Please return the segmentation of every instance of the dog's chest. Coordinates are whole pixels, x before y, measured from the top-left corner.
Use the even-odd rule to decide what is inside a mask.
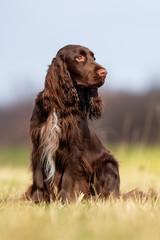
[[[83,139],[88,140],[90,140],[90,132],[87,122],[84,120],[82,120],[81,125],[81,127]]]

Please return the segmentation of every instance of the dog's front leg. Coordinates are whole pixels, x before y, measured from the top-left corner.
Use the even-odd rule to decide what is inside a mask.
[[[90,189],[90,185],[85,176],[86,175],[81,174],[77,172],[77,175],[76,173],[72,173],[74,172],[69,168],[67,169],[66,169],[62,177],[60,189],[59,195],[59,199],[61,199],[63,203],[64,202],[69,201],[69,202],[75,199],[82,193],[84,198],[89,198]]]
[[[94,176],[94,185],[96,193],[97,193],[102,197],[107,197],[111,195],[112,195],[115,197],[119,197],[119,191],[120,181],[118,164],[115,160],[112,155],[108,154],[108,159],[104,160],[96,170]]]
[[[33,182],[32,184],[25,193],[24,196],[25,199],[27,200],[31,200],[36,203],[43,202],[43,201],[48,202],[50,202],[50,196],[47,185],[44,180],[43,170],[40,164],[39,164],[37,160],[36,162],[36,158],[35,154],[33,159],[33,153],[32,155],[32,160],[31,158],[32,164]]]

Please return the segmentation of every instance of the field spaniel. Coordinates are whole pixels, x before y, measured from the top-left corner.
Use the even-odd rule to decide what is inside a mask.
[[[118,163],[115,159],[99,140],[92,128],[89,128],[88,121],[101,117],[102,111],[102,101],[98,94],[98,88],[103,85],[107,74],[107,70],[95,61],[94,53],[87,48],[77,45],[68,45],[59,50],[56,56],[49,67],[45,80],[44,90],[38,94],[30,123],[30,135],[32,143],[31,163],[31,167],[33,175],[33,182],[25,194],[26,199],[30,199],[36,203],[43,201],[49,202],[58,199],[70,201],[76,198],[80,193],[84,193],[84,199],[94,195],[98,195],[106,198],[111,194],[114,196],[119,196],[119,185],[120,183]]]

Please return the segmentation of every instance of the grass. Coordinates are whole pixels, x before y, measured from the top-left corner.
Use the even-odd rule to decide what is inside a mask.
[[[143,240],[149,239],[160,240],[160,230],[159,226],[160,218],[160,200],[150,199],[129,199],[125,201],[121,199],[115,200],[111,199],[107,200],[100,199],[87,201],[82,200],[82,195],[74,203],[64,205],[59,202],[54,203],[50,205],[44,204],[34,205],[36,204],[22,202],[17,198],[25,191],[31,180],[31,176],[28,170],[28,149],[24,146],[22,147],[4,148],[0,150],[0,233],[1,239],[6,240],[13,239],[11,240],[42,239],[57,239],[75,240],[116,239],[121,240],[130,239]],[[160,184],[159,178],[160,174],[160,153],[159,146],[130,146],[122,145],[120,146],[111,146],[110,148],[120,163],[121,187],[121,192],[126,192],[138,187],[145,192],[151,187],[159,194]]]

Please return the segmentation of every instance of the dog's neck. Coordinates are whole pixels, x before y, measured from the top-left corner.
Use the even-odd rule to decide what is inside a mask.
[[[82,112],[87,114],[88,110],[90,106],[90,99],[94,97],[97,97],[98,95],[98,93],[97,88],[92,88],[86,87],[79,85],[78,86],[77,84],[76,89],[78,93],[79,99],[79,108]]]

